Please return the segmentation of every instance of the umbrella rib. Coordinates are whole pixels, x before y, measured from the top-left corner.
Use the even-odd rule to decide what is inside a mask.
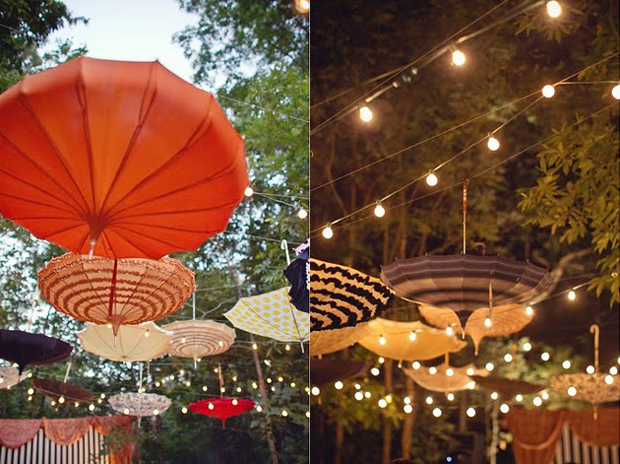
[[[177,245],[174,244],[163,240],[154,236],[149,235],[126,227],[120,226],[115,226],[119,229],[127,231],[143,237],[145,237],[176,249]],[[126,237],[125,240],[129,241]]]
[[[83,133],[86,144],[86,149],[90,178],[90,190],[93,210],[93,214],[97,216],[96,207],[96,203],[94,183],[94,176],[92,148],[90,137],[88,113],[86,109],[87,106],[85,85],[83,75],[84,60],[79,60],[79,74],[75,84],[75,93],[81,109],[82,115],[82,125]]]
[[[95,288],[92,282],[89,277],[88,273],[84,267],[84,263],[82,260],[79,265],[82,270],[84,276],[86,281],[87,281],[93,292],[98,298],[103,306],[106,307],[106,303],[105,301],[100,294]],[[107,315],[107,310],[106,313]]]
[[[155,225],[141,223],[137,222],[121,221],[114,222],[114,226],[128,226],[151,227],[157,229],[162,229],[182,232],[186,232],[200,234],[217,232],[219,231],[214,229],[208,230],[194,230],[186,229],[178,227],[174,227],[161,224]],[[175,211],[175,213],[180,211]],[[166,214],[165,212],[161,214]]]
[[[238,201],[234,201],[223,205],[219,205],[214,207],[208,207],[188,209],[183,209],[185,210],[178,209],[167,211],[161,211],[146,213],[142,213],[131,215],[124,215],[123,218],[141,217],[150,216],[155,216],[190,213],[199,212],[217,211],[223,209],[229,208],[237,205]],[[118,211],[114,214],[119,214],[121,211]]]
[[[291,316],[291,317],[293,320],[294,326],[300,341],[303,341],[303,339],[301,336],[301,335],[293,309],[293,305],[289,302],[288,304]]]

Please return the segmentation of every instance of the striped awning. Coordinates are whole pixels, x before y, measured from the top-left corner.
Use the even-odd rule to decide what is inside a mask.
[[[310,295],[311,331],[318,331],[352,327],[378,316],[387,309],[393,297],[392,293],[379,279],[369,276],[349,267],[311,259]]]
[[[410,259],[399,260],[382,268],[381,277],[383,281],[397,296],[415,303],[448,308],[456,312],[463,327],[471,312],[481,307],[489,307],[491,295],[493,306],[529,302],[546,289],[552,281],[549,271],[526,262],[514,261],[498,256],[478,256],[461,254],[444,256],[426,256]]]

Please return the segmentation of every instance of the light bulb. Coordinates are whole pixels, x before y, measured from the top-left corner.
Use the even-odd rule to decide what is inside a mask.
[[[494,137],[491,134],[487,142],[488,149],[492,151],[496,151],[498,150],[500,146],[500,142]]]
[[[208,405],[208,409],[213,410],[214,408],[214,407],[213,403],[209,403]]]
[[[489,371],[493,371],[495,366],[494,367],[493,363],[490,362],[486,364],[485,368]]]
[[[285,350],[288,351],[292,350],[291,349],[290,343],[289,345],[288,342],[285,346]]]
[[[409,335],[409,340],[411,341],[415,341],[417,337],[417,335],[415,331],[411,331],[411,333]]]
[[[538,407],[542,405],[542,399],[540,397],[536,396],[533,400],[533,404]]]
[[[447,394],[447,397],[448,401],[453,401],[455,397],[453,393],[452,394],[451,392]]]
[[[556,18],[560,16],[562,12],[562,8],[559,2],[554,0],[547,2],[546,7],[548,15],[552,18]]]
[[[297,11],[304,14],[309,12],[310,6],[310,0],[295,0],[294,4]]]
[[[333,231],[329,222],[325,227],[322,232],[323,237],[326,239],[331,239],[333,236]]]
[[[431,366],[428,371],[430,375],[435,375],[437,372],[437,368],[435,366]]]
[[[454,334],[454,330],[453,330],[452,326],[448,326],[446,329],[446,335],[451,336]]]
[[[385,212],[385,208],[382,206],[380,201],[378,201],[375,206],[374,211],[375,216],[380,218],[384,216],[386,211]]]
[[[218,340],[218,344],[221,348],[222,347],[224,346],[224,343],[221,339],[219,342]]]
[[[364,398],[364,394],[360,391],[357,391],[354,396],[356,400],[360,401]]]
[[[232,405],[236,405],[235,406],[238,404],[238,400],[237,399],[233,399],[232,401]]]
[[[284,380],[282,376],[278,376],[277,379],[278,382],[283,382],[283,380]],[[233,380],[236,380],[234,377]]]
[[[181,338],[181,343],[186,343],[186,338],[184,337]]]
[[[304,220],[308,217],[308,213],[306,209],[302,208],[298,211],[297,215],[300,219]]]
[[[149,329],[147,329],[144,334],[144,336],[148,338],[150,336],[150,332]]]
[[[88,408],[90,412],[91,411],[94,411],[95,407],[94,404],[90,404]]]
[[[504,360],[507,364],[508,363],[512,362],[513,358],[513,356],[509,353],[508,353],[504,356]]]
[[[364,122],[368,122],[372,120],[373,119],[373,115],[372,111],[369,107],[365,106],[364,106],[359,109],[359,115],[360,119]]]
[[[467,369],[466,372],[467,375],[470,376],[474,375],[475,372],[473,368],[471,368],[471,367]]]
[[[620,84],[617,85],[613,87],[611,92],[614,99],[619,100],[620,100]]]
[[[526,315],[531,316],[534,314],[534,310],[531,306],[527,305],[525,311]]]
[[[253,350],[257,350],[258,348],[258,346],[255,342],[254,344],[253,342],[252,347]]]
[[[471,407],[466,410],[466,412],[467,416],[471,418],[475,417],[476,413],[476,412],[475,408]]]
[[[466,384],[467,389],[472,390],[475,388],[476,384],[476,382],[475,381],[471,381]]]
[[[388,404],[386,400],[382,398],[378,402],[378,404],[380,408],[384,408],[387,407]]]
[[[76,408],[80,406],[80,403],[79,402],[75,402],[74,405]]]
[[[407,398],[406,396],[403,400],[405,404],[411,404],[411,398],[407,396]]]
[[[123,412],[125,415],[129,415],[130,411],[128,408],[125,408],[123,411]]]
[[[341,390],[344,386],[343,382],[339,381],[336,381],[334,385],[337,390]]]
[[[484,321],[484,325],[486,328],[490,328],[492,325],[491,317],[487,316]]]
[[[364,397],[368,399],[369,398],[372,396],[371,393],[372,392],[367,391],[365,392],[364,393]]]
[[[306,411],[305,416],[308,418],[310,418],[310,411]]]
[[[454,370],[452,368],[448,368],[446,371],[446,376],[451,377],[454,375]]]
[[[251,197],[253,195],[254,191],[252,187],[251,186],[247,186],[244,192],[244,195],[247,197]]]
[[[510,409],[508,405],[504,403],[500,406],[500,411],[505,414],[509,412]]]
[[[186,381],[185,385],[188,387],[191,386],[191,381]]]
[[[437,185],[438,181],[438,179],[433,170],[431,170],[427,176],[426,178],[426,182],[429,186],[433,186]]]
[[[427,396],[425,400],[426,404],[431,405],[433,404],[433,398],[431,396]]]
[[[420,367],[421,366],[419,362],[418,361],[414,361],[412,364],[412,368],[415,370],[418,370]]]
[[[208,388],[207,386],[203,386],[202,389],[202,390],[206,392],[207,390],[208,392]],[[256,385],[254,382],[253,385]],[[255,386],[254,388],[256,388]]]
[[[613,376],[609,374],[607,375],[606,375],[604,380],[606,384],[610,385],[613,384],[614,380]]]
[[[532,348],[532,347],[531,343],[527,342],[526,341],[523,345],[523,350],[527,352],[529,352]]]
[[[570,360],[566,360],[562,362],[562,367],[567,370],[570,369],[570,368],[572,364]]]
[[[554,86],[550,85],[545,85],[542,89],[542,95],[546,98],[551,98],[553,97],[555,93],[555,89]]]
[[[493,392],[491,395],[491,397],[493,400],[497,400],[499,396],[497,392]]]
[[[403,408],[403,409],[406,414],[410,414],[413,410],[413,407],[409,404],[405,404]]]
[[[242,390],[241,387],[237,387],[236,390],[239,394]]]
[[[617,375],[618,373],[618,368],[616,366],[612,366],[609,370],[609,373],[612,375]]]
[[[29,395],[33,395],[34,394],[34,390],[33,388],[29,388],[27,391],[27,392]]]
[[[570,290],[567,295],[569,300],[574,301],[576,298],[576,294],[574,290]]]
[[[181,411],[183,414],[187,414],[188,410],[186,407],[183,407],[181,410]]]
[[[381,345],[385,345],[386,343],[386,339],[383,334],[379,338],[379,344]]]
[[[354,386],[354,387],[356,390],[360,390],[361,389],[361,385],[359,383],[355,383]]]
[[[549,394],[545,391],[543,391],[541,395],[543,400],[548,400],[549,396]]]
[[[432,412],[433,416],[437,418],[439,418],[442,414],[442,412],[440,408],[434,408]]]
[[[541,355],[542,362],[543,361],[549,361],[550,357],[550,354],[547,352],[543,352]]]
[[[61,404],[63,404],[65,402],[65,398],[62,396],[58,399],[58,403]]]
[[[378,368],[374,367],[371,370],[371,374],[374,376],[378,376],[380,374],[380,370]]]
[[[260,413],[261,411],[262,413],[262,409],[261,405],[257,405],[256,410],[256,411]]]
[[[519,402],[523,401],[523,395],[519,394],[517,395],[516,395],[515,399],[518,403]]]
[[[383,357],[379,357],[378,360],[379,363],[382,364],[386,361],[385,360]]]
[[[283,417],[287,417],[288,416],[288,412],[286,410],[282,410],[282,413],[281,413]]]
[[[466,59],[465,55],[462,51],[458,50],[454,50],[452,54],[452,63],[457,66],[461,66],[465,63]]]
[[[570,386],[567,390],[568,395],[572,397],[574,397],[577,393],[577,391],[575,387],[574,386]]]

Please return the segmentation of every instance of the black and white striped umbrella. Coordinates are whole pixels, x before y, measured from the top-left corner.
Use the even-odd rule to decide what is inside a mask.
[[[352,327],[378,316],[387,309],[393,298],[393,293],[378,279],[367,275],[348,267],[311,259],[310,264],[311,269],[310,284],[310,301],[311,331],[319,331]]]
[[[411,259],[399,260],[382,268],[381,277],[384,283],[393,290],[396,295],[404,299],[415,303],[448,308],[456,312],[463,326],[472,312],[481,307],[490,307],[514,303],[528,303],[548,287],[552,279],[548,271],[527,262],[514,261],[498,256],[480,256],[461,254],[444,256],[424,256]]]

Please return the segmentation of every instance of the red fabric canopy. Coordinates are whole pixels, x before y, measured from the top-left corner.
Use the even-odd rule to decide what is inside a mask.
[[[192,411],[206,416],[218,418],[222,421],[222,425],[225,426],[226,420],[231,417],[237,416],[253,409],[255,403],[251,400],[231,398],[217,398],[219,399],[207,400],[201,400],[190,404],[189,407]]]

